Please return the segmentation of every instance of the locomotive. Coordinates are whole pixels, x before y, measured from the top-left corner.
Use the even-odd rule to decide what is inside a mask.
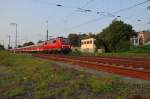
[[[45,41],[41,43],[33,45],[23,47],[11,49],[10,51],[13,52],[19,52],[24,53],[22,52],[30,53],[34,52],[49,53],[61,53],[66,54],[70,52],[71,50],[71,46],[69,40],[69,39],[62,37],[56,37],[58,38],[51,39],[47,41]]]

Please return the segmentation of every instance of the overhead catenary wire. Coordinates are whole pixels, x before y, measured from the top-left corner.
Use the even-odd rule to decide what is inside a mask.
[[[64,33],[67,29],[67,27],[65,27],[66,26],[68,22],[68,18],[72,16],[75,12],[76,11],[80,9],[84,9],[86,11],[90,11],[86,9],[83,8],[85,7],[90,4],[90,3],[94,1],[95,0],[89,0],[89,1],[85,3],[82,7],[75,8],[76,10],[67,15],[66,15],[65,19],[62,20],[64,20]],[[66,20],[66,18],[67,18],[67,19]]]
[[[105,16],[111,17],[115,16],[111,14],[112,13],[101,11],[89,9],[85,9],[85,7],[89,5],[91,3],[95,1],[93,0],[89,0],[89,1],[85,3],[86,4],[81,7],[77,7],[65,5],[57,3],[53,3],[42,1],[38,1],[39,3],[44,4],[45,4],[58,7],[67,8],[73,9],[75,10],[71,13],[65,16],[67,17],[64,18],[72,16],[76,11],[79,12],[89,13],[93,12],[93,13]]]
[[[85,3],[82,7],[76,9],[84,9],[84,7],[85,7],[90,4],[90,3],[94,1],[95,0],[89,0],[89,1]],[[66,18],[70,17],[76,12],[74,11],[72,12],[65,17]],[[65,19],[64,22],[66,22],[66,24],[67,26],[68,19]],[[65,26],[63,27],[65,28]],[[65,33],[65,29],[64,30]],[[66,29],[67,31],[67,28]],[[64,24],[64,25],[65,25],[65,24]]]
[[[95,0],[90,0],[85,3],[86,4],[81,7],[77,7],[65,5],[58,3],[52,3],[44,1],[40,1],[38,0],[38,2],[42,3],[40,4],[45,4],[53,6],[61,7],[66,8],[70,8],[75,9],[75,11],[87,13],[88,12],[94,12],[94,13],[109,17],[115,17],[115,15],[114,14],[122,11],[126,11],[127,10],[135,7],[146,3],[150,1],[150,0],[145,1],[132,6],[118,10],[118,11],[110,13],[105,11],[94,10],[90,9],[85,9],[86,6],[90,4],[90,3],[94,1]],[[72,12],[71,14],[69,14],[65,17],[71,16]],[[74,14],[74,11],[73,12]]]
[[[84,5],[80,7],[68,6],[63,4],[57,3],[52,3],[44,1],[38,0],[39,3],[42,4],[44,4],[58,7],[65,8],[69,8],[74,9],[73,12],[70,13],[63,18],[65,19],[62,19],[64,23],[65,24],[63,25],[67,25],[68,19],[70,17],[77,11],[79,10],[77,9],[82,9],[83,10],[84,9],[84,11],[88,11],[87,12],[90,10],[86,9],[85,10],[84,7],[85,7],[94,1],[95,0],[88,0]],[[66,27],[64,26],[64,32],[66,29]],[[66,18],[67,18],[67,19],[66,20]],[[36,1],[36,2],[37,2],[37,1]]]
[[[136,7],[147,3],[150,2],[150,0],[146,0],[146,1],[138,3],[134,5],[124,8],[118,10],[111,13],[112,15],[122,12],[129,10]],[[99,20],[100,18],[102,20],[102,18],[108,18],[106,17],[99,17],[99,18],[93,19],[80,24],[72,27],[67,30],[71,30],[71,29],[79,27],[83,25],[87,25],[88,24]]]
[[[49,5],[58,6],[56,7],[71,8],[76,10],[71,13],[72,14],[67,14],[69,15],[64,18],[67,18],[67,19],[64,19],[63,22],[65,22],[64,25],[66,24],[67,25],[68,20],[68,16],[69,18],[74,12],[75,14],[75,11],[81,12],[84,13],[96,13],[98,15],[103,15],[101,17],[87,21],[78,25],[74,26],[70,28],[65,28],[65,25],[64,27],[64,31],[67,30],[68,30],[79,27],[83,25],[87,25],[88,24],[99,20],[100,18],[101,20],[107,17],[112,17],[113,18],[118,17],[122,17],[118,15],[118,16],[115,14],[129,10],[136,7],[144,4],[150,1],[150,0],[147,0],[136,4],[125,8],[120,9],[116,11],[112,12],[111,13],[102,11],[89,9],[85,9],[84,7],[88,5],[95,0],[89,0],[86,4],[81,7],[77,7],[62,5],[64,4],[54,3],[46,3]]]

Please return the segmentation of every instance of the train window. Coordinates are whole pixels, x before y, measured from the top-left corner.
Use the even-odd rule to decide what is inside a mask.
[[[53,40],[53,43],[56,43],[56,40]]]
[[[46,45],[49,43],[45,42],[45,46]]]

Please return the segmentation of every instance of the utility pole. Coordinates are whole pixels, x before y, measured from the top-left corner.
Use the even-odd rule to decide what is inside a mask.
[[[79,33],[78,37],[79,35],[78,41],[78,45],[81,46],[81,37],[80,37],[82,32],[79,32]]]
[[[16,39],[15,44],[16,42],[16,49],[17,47],[17,23],[16,26]]]
[[[46,36],[46,40],[48,41],[48,19],[46,22],[47,26],[47,29],[46,34],[47,32]]]

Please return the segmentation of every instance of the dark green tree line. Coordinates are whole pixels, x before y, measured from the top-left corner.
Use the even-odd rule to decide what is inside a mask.
[[[96,44],[98,48],[103,47],[107,53],[108,52],[116,51],[127,50],[130,46],[130,37],[133,37],[131,36],[136,35],[135,31],[133,30],[131,25],[127,24],[122,21],[120,21],[114,20],[109,26],[104,29],[103,30],[101,33],[97,34],[96,40],[97,38]]]

